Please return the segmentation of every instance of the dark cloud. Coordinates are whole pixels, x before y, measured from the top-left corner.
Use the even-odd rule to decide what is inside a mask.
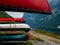
[[[29,24],[31,26],[31,28],[38,28],[41,29],[41,28],[48,29],[49,31],[53,32],[52,30],[55,30],[54,32],[56,33],[57,32],[58,33],[58,31],[60,31],[60,30],[57,29],[57,26],[59,26],[60,25],[60,20],[59,19],[60,19],[60,0],[48,0],[51,8],[52,14],[50,15],[49,14],[35,14],[35,13],[26,13],[24,14],[24,18],[25,18],[27,24]],[[51,30],[50,30],[51,29]]]

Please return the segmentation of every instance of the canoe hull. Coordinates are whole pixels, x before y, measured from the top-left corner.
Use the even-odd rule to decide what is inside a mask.
[[[18,31],[16,30],[24,31],[28,32],[30,30],[30,26],[27,24],[0,24],[0,31],[11,31],[9,30],[13,31],[15,30]]]
[[[1,10],[5,10],[14,11],[18,11],[22,12],[20,11],[24,12],[22,11],[27,12],[40,12],[47,13],[51,13],[50,7],[48,3],[48,0],[3,0],[5,1],[1,0],[0,1],[0,6]]]

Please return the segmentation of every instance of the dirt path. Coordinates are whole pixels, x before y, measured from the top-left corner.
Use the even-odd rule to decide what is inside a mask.
[[[35,37],[45,40],[47,43],[48,41],[51,42],[52,41],[53,43],[55,41],[58,42],[60,43],[60,40],[52,37],[50,37],[46,35],[35,33],[37,32],[30,31],[29,33]],[[52,40],[54,40],[53,42]]]

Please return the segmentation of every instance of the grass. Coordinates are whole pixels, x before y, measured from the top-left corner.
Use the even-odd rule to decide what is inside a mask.
[[[38,30],[34,30],[34,32],[41,34],[47,35],[53,37],[57,39],[60,39],[60,36],[49,33],[44,31]]]
[[[34,45],[30,42],[22,42],[18,43],[14,43],[4,44],[1,45]]]
[[[60,42],[54,41],[56,40],[50,40],[58,44],[60,44]]]
[[[33,36],[33,35],[30,34],[30,40],[35,40],[39,41],[44,42],[44,40]]]
[[[30,42],[27,42],[26,45],[34,45]]]
[[[7,17],[12,17],[10,16],[4,12],[2,11],[0,11],[0,18]]]
[[[30,42],[27,42],[23,43],[23,42],[19,44],[16,45],[34,45]]]

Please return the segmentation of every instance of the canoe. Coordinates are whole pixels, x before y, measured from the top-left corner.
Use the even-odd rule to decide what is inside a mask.
[[[24,24],[20,23],[22,24],[0,24],[0,31],[16,31],[14,30],[18,31],[16,30],[24,31],[28,32],[30,30],[30,26],[28,24]]]
[[[49,0],[0,0],[0,10],[1,10],[5,11],[3,10],[8,11],[14,11],[27,12],[36,12],[34,13],[38,12],[41,13],[39,12],[44,13],[51,13],[50,7],[48,1]]]
[[[28,38],[27,39],[25,34],[18,34],[16,35],[1,35],[0,39],[2,39],[2,41],[26,41]]]
[[[0,18],[0,23],[12,22],[18,22],[22,23],[25,22],[24,18]]]

